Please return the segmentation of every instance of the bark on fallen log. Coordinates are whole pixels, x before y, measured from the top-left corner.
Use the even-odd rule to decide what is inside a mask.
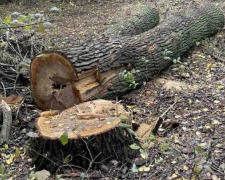
[[[60,52],[44,52],[35,58],[31,64],[31,88],[33,97],[37,105],[43,110],[50,109],[55,109],[62,110],[84,101],[86,101],[97,98],[104,98],[111,99],[124,94],[133,89],[135,85],[140,86],[144,82],[148,81],[168,66],[172,64],[172,60],[179,57],[196,44],[196,42],[213,35],[224,26],[224,15],[216,6],[209,6],[201,9],[197,9],[189,16],[181,16],[175,17],[170,21],[165,21],[153,29],[139,35],[127,38],[123,38],[115,40],[107,39],[103,39],[87,44],[76,46],[72,48],[64,49]],[[125,70],[129,71],[120,78],[119,73]],[[131,73],[131,69],[139,70],[135,73]],[[167,53],[169,51],[172,53]]]
[[[119,22],[113,25],[109,28],[103,33],[106,36],[110,36],[116,38],[114,37],[130,36],[137,35],[155,27],[159,22],[159,14],[158,9],[147,6],[143,6],[143,5],[139,7],[138,8],[129,18],[122,20]]]

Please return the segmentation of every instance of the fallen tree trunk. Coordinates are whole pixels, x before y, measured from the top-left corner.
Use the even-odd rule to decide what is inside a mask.
[[[159,21],[159,14],[158,10],[149,6],[143,6],[143,5],[139,7],[138,8],[129,18],[122,20],[119,22],[113,25],[109,28],[103,33],[106,36],[110,36],[116,38],[114,37],[130,36],[137,35],[146,31],[153,28],[158,25]]]
[[[155,28],[139,35],[127,38],[123,38],[115,40],[103,39],[92,43],[75,46],[74,48],[64,49],[60,52],[44,52],[35,58],[31,64],[31,88],[33,97],[37,105],[43,110],[50,109],[55,109],[62,110],[84,101],[86,101],[97,98],[104,98],[111,99],[124,94],[152,78],[161,71],[172,64],[172,60],[179,57],[196,44],[196,42],[213,35],[224,26],[224,17],[222,12],[215,6],[210,6],[202,9],[198,9],[189,16],[182,16],[174,17],[170,22],[166,21]],[[120,76],[118,75],[125,70],[128,70]],[[132,72],[131,69],[135,69],[136,73]],[[66,56],[62,55],[63,52]]]

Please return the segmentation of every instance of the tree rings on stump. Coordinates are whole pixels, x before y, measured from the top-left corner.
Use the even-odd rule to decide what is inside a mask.
[[[76,81],[77,76],[73,66],[70,61],[66,57],[59,53],[53,52],[46,52],[39,55],[32,61],[31,66],[31,89],[33,97],[36,103],[42,110],[51,109],[63,110],[72,106],[75,104],[80,103],[79,93],[73,83]]]
[[[35,124],[39,137],[32,139],[32,147],[34,150],[31,154],[33,161],[37,169],[47,169],[53,172],[54,171],[61,166],[71,164],[84,168],[88,168],[91,163],[95,165],[96,162],[104,162],[111,159],[115,159],[124,161],[128,158],[130,158],[134,155],[134,151],[129,146],[134,143],[135,140],[132,134],[125,128],[120,128],[121,121],[119,116],[124,116],[129,117],[130,113],[125,110],[122,105],[113,103],[114,102],[103,100],[96,100],[79,104],[57,114],[57,111],[48,111],[43,113],[41,117],[38,118]],[[69,141],[64,146],[59,138],[66,133]],[[65,162],[66,157],[70,162]]]

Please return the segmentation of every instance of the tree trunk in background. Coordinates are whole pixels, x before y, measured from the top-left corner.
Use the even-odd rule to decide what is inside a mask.
[[[143,6],[143,5],[139,7],[138,8],[129,18],[122,20],[119,22],[113,25],[104,32],[104,35],[107,36],[115,37],[130,36],[137,35],[146,31],[153,28],[158,25],[159,21],[159,13],[157,9],[147,6]]]
[[[102,98],[113,99],[124,94],[147,81],[148,81],[168,66],[172,64],[172,60],[179,57],[196,44],[196,42],[213,35],[224,27],[224,15],[216,6],[211,6],[195,10],[195,13],[188,16],[180,16],[172,18],[170,21],[165,21],[153,29],[139,35],[131,37],[118,39],[114,40],[105,38],[88,44],[79,45],[71,48],[61,50],[67,57],[62,56],[57,52],[44,53],[33,60],[31,66],[31,87],[33,96],[37,104],[43,109],[64,109],[72,106],[80,102],[98,98]],[[59,68],[62,67],[67,68],[71,62],[75,71],[73,74],[71,67],[69,71],[71,75],[69,78],[62,76],[64,69],[60,75]],[[60,56],[66,60],[66,63],[59,62],[56,56]],[[57,71],[53,71],[52,66],[58,62]],[[122,77],[119,76],[119,73],[125,70],[129,73],[124,73]],[[51,69],[52,75],[44,74]],[[42,73],[37,72],[44,66]],[[136,69],[136,74],[129,70]],[[48,79],[44,84],[42,79]],[[54,94],[54,100],[50,97]],[[57,84],[57,88],[52,84]],[[38,78],[41,73],[42,77]],[[48,65],[48,60],[51,61]],[[68,93],[70,88],[70,93]]]

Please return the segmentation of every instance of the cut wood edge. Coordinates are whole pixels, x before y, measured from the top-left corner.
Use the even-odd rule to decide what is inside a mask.
[[[44,110],[49,109],[53,109],[62,110],[70,107],[76,103],[81,103],[79,91],[76,88],[73,83],[77,80],[77,75],[72,64],[68,58],[58,52],[44,52],[35,58],[31,61],[31,87],[32,95],[37,106]]]
[[[136,132],[136,136],[138,137],[141,142],[144,142],[148,137],[149,139],[150,134],[153,133],[151,134],[156,135],[157,132],[159,128],[163,121],[164,120],[160,117],[159,119],[155,121],[150,124],[145,123],[141,123],[139,127]]]
[[[100,134],[115,128],[119,127],[121,122],[118,116],[115,116],[115,104],[110,101],[104,100],[94,100],[96,101],[87,102],[76,105],[68,109],[63,111],[59,115],[59,111],[51,111],[43,112],[39,118],[35,121],[35,126],[39,135],[46,138],[51,139],[59,139],[64,132],[68,132],[68,138],[73,140],[81,138],[86,138],[95,135]],[[129,116],[129,112],[124,109],[122,105],[119,104],[118,107],[119,115]]]
[[[110,69],[109,71],[100,72],[98,68],[94,67],[87,71],[83,71],[79,73],[76,73],[76,70],[73,66],[71,61],[64,55],[59,52],[50,51],[39,55],[31,62],[31,87],[32,95],[36,104],[40,109],[45,110],[57,110],[61,111],[71,107],[76,104],[78,104],[85,101],[92,100],[94,96],[99,96],[107,91],[108,86],[119,78],[119,73],[126,69],[125,66]]]

